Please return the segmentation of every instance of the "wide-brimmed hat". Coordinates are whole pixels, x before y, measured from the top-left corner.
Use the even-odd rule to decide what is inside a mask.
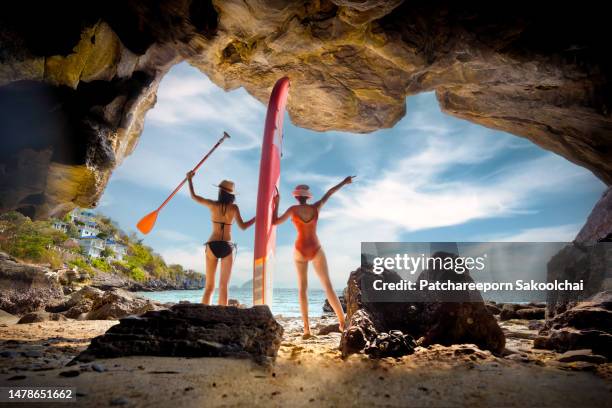
[[[312,194],[309,189],[309,186],[304,184],[296,186],[292,194],[293,194],[294,197],[306,197],[311,198]]]
[[[230,194],[236,194],[235,189],[235,183],[229,180],[222,180],[222,182],[215,186],[221,189]]]

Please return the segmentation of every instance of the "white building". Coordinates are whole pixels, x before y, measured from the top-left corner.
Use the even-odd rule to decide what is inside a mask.
[[[78,227],[79,236],[82,238],[97,237],[97,236],[100,232],[100,230],[94,226],[87,225],[83,225]]]
[[[82,238],[78,241],[80,245],[83,250],[84,255],[95,258],[99,258],[101,253],[105,248],[105,244],[104,240],[94,237],[88,237],[86,238]]]
[[[113,253],[113,258],[118,261],[122,261],[127,252],[127,246],[124,245],[113,240],[107,240],[106,243],[106,248],[112,251]]]
[[[69,213],[70,220],[74,223],[76,221],[83,223],[87,225],[95,225],[95,214],[93,211],[86,209],[76,208]]]
[[[62,232],[67,233],[68,231],[69,226],[68,223],[61,221],[55,221],[52,225],[53,228]]]

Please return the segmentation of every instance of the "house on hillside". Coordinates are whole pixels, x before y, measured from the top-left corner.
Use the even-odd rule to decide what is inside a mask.
[[[97,237],[97,236],[100,232],[100,230],[94,226],[88,225],[83,225],[78,227],[79,236],[82,238]]]
[[[118,261],[122,261],[127,252],[127,246],[120,243],[114,240],[110,239],[108,239],[105,244],[107,249],[111,250],[113,253],[113,258]]]
[[[95,258],[99,258],[102,252],[105,248],[105,241],[96,237],[87,237],[79,239],[79,243],[83,251],[84,255]]]
[[[65,222],[61,221],[58,220],[58,221],[53,222],[52,226],[53,228],[62,232],[67,233],[69,228],[69,224]]]
[[[92,210],[86,209],[76,208],[68,214],[72,223],[81,223],[85,225],[90,225],[96,226],[96,219],[95,221],[96,214]]]

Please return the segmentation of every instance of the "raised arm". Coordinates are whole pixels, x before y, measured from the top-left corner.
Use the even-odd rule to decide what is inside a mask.
[[[317,208],[321,208],[333,194],[340,190],[344,185],[351,184],[355,176],[348,176],[339,183],[328,190],[319,201],[315,202],[314,204]]]
[[[277,194],[274,199],[274,206],[273,217],[272,221],[273,225],[277,225],[282,223],[286,221],[292,213],[293,209],[293,206],[289,207],[279,218],[278,213],[278,209],[280,200],[280,196],[281,195]]]
[[[245,230],[251,226],[255,223],[255,217],[245,222],[242,217],[238,206],[234,204],[235,210],[235,216],[237,225],[243,230]]]
[[[210,208],[214,203],[213,201],[202,197],[197,195],[195,192],[193,184],[192,179],[195,173],[191,171],[186,174],[188,180],[189,188],[192,199],[193,199],[197,202]]]

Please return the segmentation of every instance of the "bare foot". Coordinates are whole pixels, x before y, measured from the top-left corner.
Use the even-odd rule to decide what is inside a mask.
[[[304,333],[302,336],[302,339],[305,340],[315,337],[309,332],[308,333]]]

